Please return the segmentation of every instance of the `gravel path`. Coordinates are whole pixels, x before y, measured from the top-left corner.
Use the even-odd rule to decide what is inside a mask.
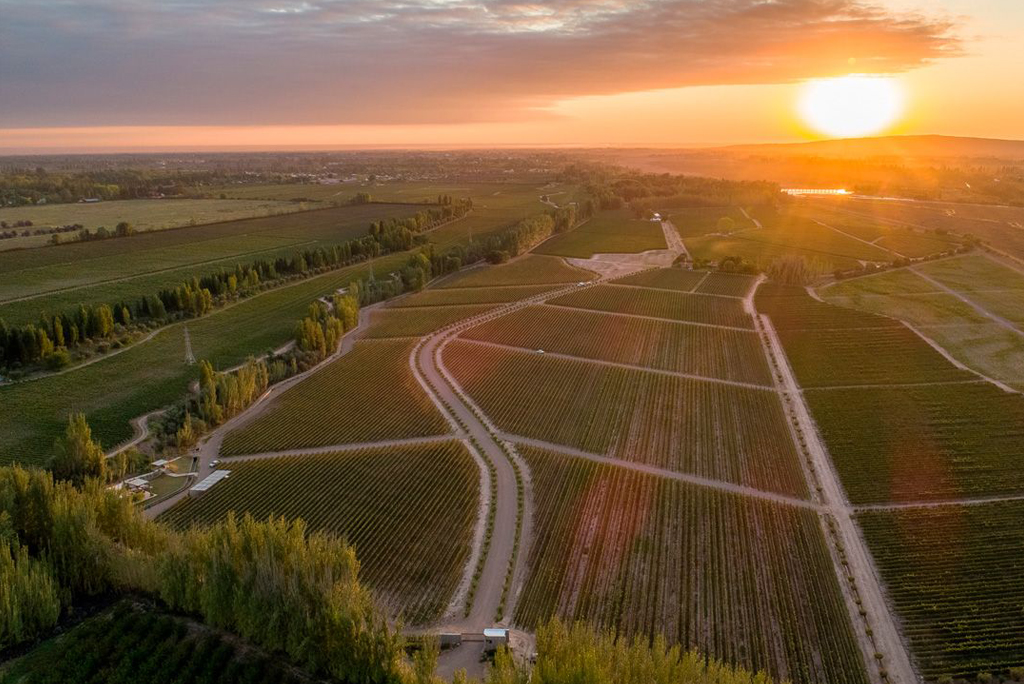
[[[813,464],[813,472],[808,479],[808,484],[831,519],[835,521],[836,534],[843,548],[848,565],[844,566],[836,550],[830,542],[837,578],[846,595],[854,632],[862,651],[869,676],[873,682],[881,683],[878,667],[884,667],[892,684],[911,684],[921,681],[914,669],[895,616],[886,600],[882,585],[864,540],[853,518],[853,512],[788,361],[777,333],[768,316],[757,314],[752,292],[749,298],[749,307],[753,311],[770,359],[774,359],[780,395],[787,410],[792,412],[796,425],[805,438],[807,455]],[[861,605],[857,605],[852,599],[846,578],[853,576]],[[871,637],[866,633],[859,610],[864,609],[872,631]],[[827,541],[831,534],[824,515],[821,522]],[[877,652],[884,657],[880,665],[875,658]]]

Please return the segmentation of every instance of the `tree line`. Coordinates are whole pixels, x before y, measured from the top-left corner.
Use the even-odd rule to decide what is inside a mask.
[[[173,288],[166,288],[155,294],[91,307],[80,305],[74,310],[53,315],[44,313],[38,322],[12,328],[0,318],[0,368],[41,365],[56,369],[70,362],[70,352],[89,342],[111,340],[116,333],[115,322],[124,331],[134,322],[162,325],[182,318],[204,316],[219,304],[260,291],[282,281],[349,265],[397,251],[406,251],[425,241],[424,231],[465,214],[472,208],[471,200],[452,201],[425,209],[406,219],[388,219],[371,223],[367,235],[332,246],[304,250],[293,255],[255,261],[201,277],[194,277]]]

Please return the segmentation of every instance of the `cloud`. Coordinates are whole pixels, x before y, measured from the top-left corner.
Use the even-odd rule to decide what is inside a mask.
[[[859,0],[559,0],[528,2],[509,0],[162,0],[0,0],[0,126],[436,123],[532,120],[552,115],[545,109],[562,98],[707,84],[773,83],[846,72],[902,72],[960,52],[952,20],[914,14],[896,14]]]

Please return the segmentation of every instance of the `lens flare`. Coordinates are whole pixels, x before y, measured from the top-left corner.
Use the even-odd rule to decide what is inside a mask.
[[[858,137],[879,133],[892,125],[902,115],[904,108],[904,93],[894,78],[851,75],[843,77],[814,80],[806,83],[801,91],[798,107],[799,114],[806,123],[820,133],[836,137]]]

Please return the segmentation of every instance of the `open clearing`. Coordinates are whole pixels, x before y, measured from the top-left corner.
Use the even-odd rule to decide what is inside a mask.
[[[813,512],[724,493],[527,447],[521,450],[531,468],[536,506],[535,538],[529,556],[530,575],[515,613],[516,622],[530,629],[554,614],[568,620],[583,620],[629,635],[651,636],[661,633],[670,641],[795,682],[868,682],[817,515]]]
[[[229,511],[252,513],[259,520],[271,515],[305,519],[311,530],[325,530],[344,537],[355,546],[361,566],[360,576],[384,599],[385,605],[415,624],[439,617],[462,576],[463,567],[468,558],[478,508],[479,478],[477,466],[461,442],[450,441],[427,445],[378,448],[359,451],[227,462],[231,475],[200,498],[186,498],[160,518],[177,528],[207,524],[223,519]]]

